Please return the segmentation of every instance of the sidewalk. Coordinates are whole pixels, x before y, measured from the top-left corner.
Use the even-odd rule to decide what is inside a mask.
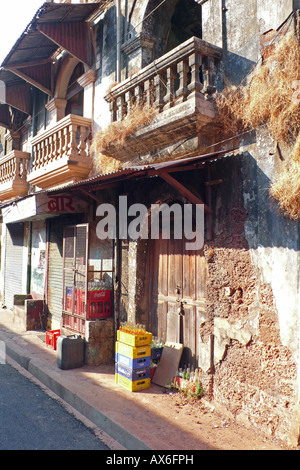
[[[30,374],[118,443],[114,448],[130,450],[208,450],[283,449],[273,442],[257,436],[256,432],[237,427],[233,424],[221,420],[207,405],[203,405],[203,415],[197,418],[174,404],[168,390],[152,384],[149,389],[137,392],[130,392],[115,383],[114,372],[114,365],[89,366],[68,370],[60,370],[56,364],[56,352],[46,347],[45,340],[45,332],[31,331],[24,331],[18,324],[13,322],[13,314],[7,310],[0,310],[0,340],[6,344],[7,362],[20,366]]]

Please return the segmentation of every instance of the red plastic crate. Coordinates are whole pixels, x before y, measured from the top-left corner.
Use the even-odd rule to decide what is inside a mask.
[[[65,304],[65,310],[72,312],[73,298],[72,296],[68,295],[66,295]]]
[[[60,336],[60,330],[52,330],[46,332],[46,346],[49,348],[56,350],[57,340],[58,336]]]
[[[85,311],[84,312],[85,300],[85,291],[77,289],[75,292],[75,313],[79,315],[84,315]]]
[[[101,290],[97,291],[88,291],[87,296],[87,318],[92,319],[110,317],[112,313],[112,304],[111,297],[112,299],[112,294],[110,290]],[[80,315],[84,315],[85,311],[85,291],[77,290],[76,295],[76,312]]]

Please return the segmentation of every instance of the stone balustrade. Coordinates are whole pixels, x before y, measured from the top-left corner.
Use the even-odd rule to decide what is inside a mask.
[[[30,157],[30,153],[24,152],[17,150],[13,150],[0,159],[0,200],[3,201],[16,197],[21,197],[27,194],[29,186],[26,180]]]
[[[31,171],[27,179],[30,183],[45,189],[69,182],[75,182],[88,176],[90,171],[91,165],[89,154],[89,146],[91,134],[91,119],[76,115],[71,114],[58,121],[56,124],[32,139],[32,144],[33,158]]]
[[[121,121],[129,114],[134,105],[145,105],[154,106],[160,113],[188,100],[192,100],[196,98],[203,99],[213,92],[214,88],[213,79],[213,72],[217,62],[221,59],[223,50],[195,37],[193,37],[187,41],[156,60],[126,80],[112,88],[106,99],[110,103],[111,121]]]
[[[61,159],[66,156],[71,157],[87,157],[88,151],[88,140],[91,128],[91,120],[80,116],[70,114],[56,123],[57,124],[36,137],[32,140],[33,158],[32,171],[36,170],[42,167],[46,167],[50,162]]]

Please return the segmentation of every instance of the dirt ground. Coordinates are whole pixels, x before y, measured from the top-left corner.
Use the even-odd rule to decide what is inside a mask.
[[[168,412],[170,420],[178,420],[185,422],[190,432],[200,435],[202,440],[207,442],[208,446],[217,450],[298,450],[283,444],[275,440],[272,436],[266,437],[260,434],[259,430],[253,428],[249,429],[244,426],[237,424],[232,418],[226,417],[218,411],[208,402],[198,398],[190,397],[177,390],[166,390],[159,402],[169,404],[165,408],[164,415]]]

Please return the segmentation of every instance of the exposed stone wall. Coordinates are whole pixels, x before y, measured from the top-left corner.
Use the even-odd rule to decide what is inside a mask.
[[[210,348],[209,337],[214,332],[214,362],[212,370],[209,363],[203,362],[204,369],[203,380],[207,387],[207,391],[216,403],[228,411],[239,421],[247,425],[253,425],[265,433],[294,444],[297,442],[298,429],[297,402],[297,364],[291,348],[283,344],[280,332],[279,318],[276,303],[271,285],[263,281],[258,267],[254,264],[245,234],[244,225],[249,216],[244,209],[242,166],[250,156],[246,154],[239,157],[232,157],[216,165],[214,171],[215,177],[222,175],[224,182],[213,195],[214,203],[214,238],[205,248],[208,270],[207,309],[209,327],[202,346],[206,351]],[[207,374],[212,373],[209,380]]]
[[[115,342],[114,321],[111,317],[110,319],[106,319],[86,322],[86,363],[89,365],[112,364],[114,360],[114,346]]]

